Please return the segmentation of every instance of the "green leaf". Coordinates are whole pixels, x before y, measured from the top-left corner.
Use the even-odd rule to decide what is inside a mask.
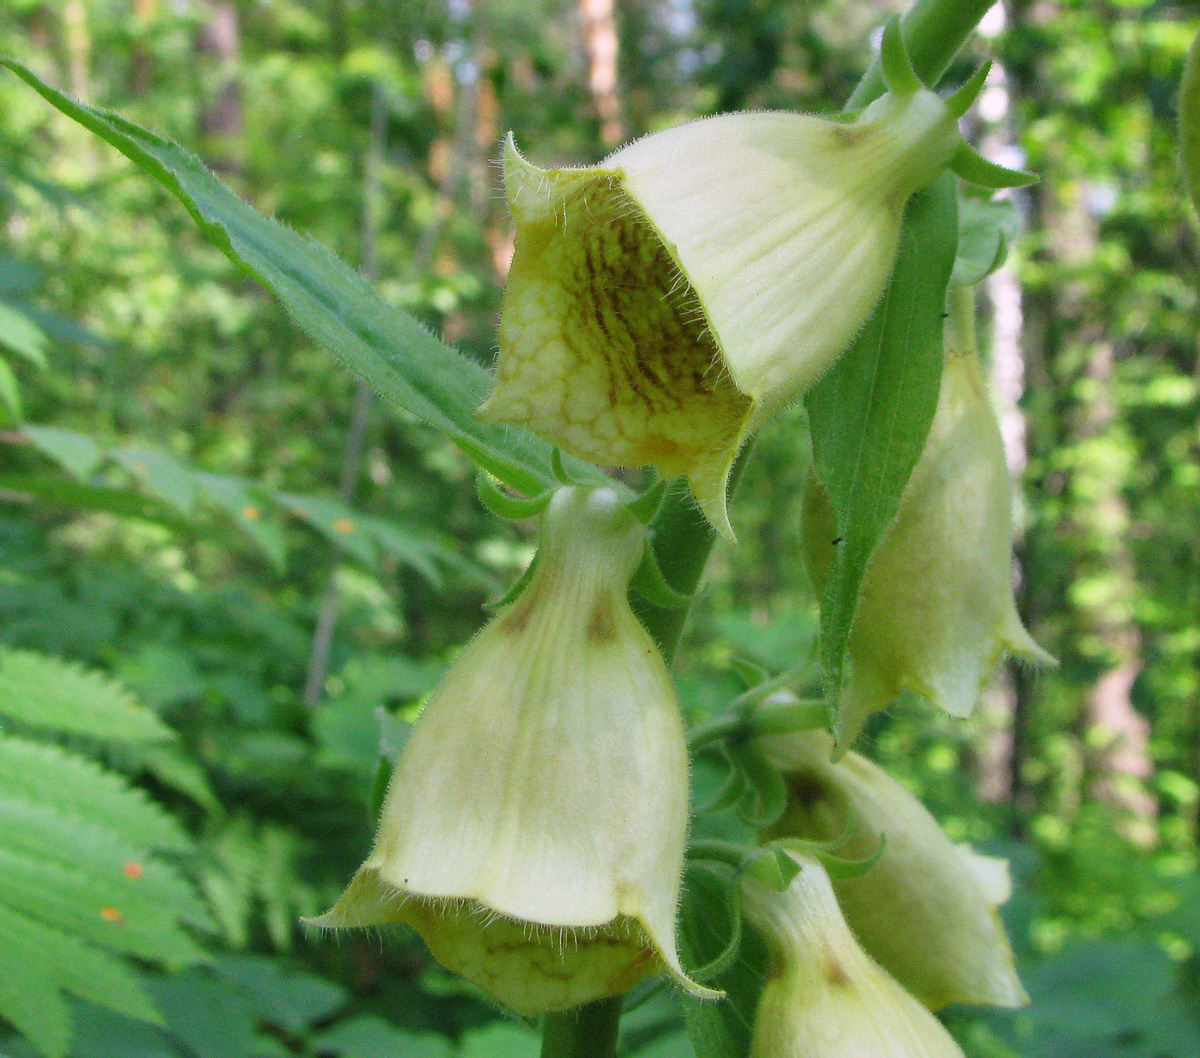
[[[47,502],[81,510],[86,510],[133,518],[159,525],[176,532],[188,532],[191,528],[190,524],[157,499],[143,495],[136,490],[86,484],[50,474],[0,475],[0,489],[26,496],[34,496]]]
[[[19,422],[22,417],[22,408],[19,385],[16,376],[9,364],[4,359],[0,359],[0,401],[6,406],[14,421]]]
[[[48,366],[45,352],[46,334],[26,314],[10,304],[0,301],[0,346],[42,368]]]
[[[152,492],[187,517],[193,513],[196,496],[196,485],[192,471],[166,452],[153,449],[120,448],[110,451],[110,456],[122,465]]]
[[[356,511],[335,499],[281,492],[276,495],[277,501],[318,531],[338,547],[342,548],[369,568],[374,569],[378,561],[378,545],[374,534],[365,526],[363,517]]]
[[[192,471],[194,484],[206,497],[231,516],[238,527],[254,541],[267,557],[276,570],[283,571],[286,563],[286,547],[282,528],[276,521],[264,519],[265,495],[250,482],[233,476]]]
[[[58,991],[62,990],[129,1017],[156,1024],[161,1022],[160,1016],[136,978],[120,960],[85,944],[74,936],[0,906],[0,961],[5,967],[22,967],[22,982],[32,991],[40,988],[52,994],[38,997],[41,1003],[53,1002]],[[24,971],[32,966],[41,970],[30,983],[24,980]]]
[[[23,855],[0,845],[0,905],[72,933],[99,947],[178,967],[204,961],[205,955],[176,923],[175,909],[140,892],[134,879],[123,875],[106,886],[97,885],[94,878],[44,859]]]
[[[89,736],[104,741],[127,742],[152,742],[172,740],[174,734],[154,713],[137,703],[129,691],[116,681],[98,672],[85,670],[74,663],[28,651],[0,648],[0,714],[29,727]]]
[[[114,899],[124,892],[130,893],[135,900],[157,906],[171,906],[181,918],[206,927],[211,924],[204,906],[191,887],[173,866],[149,854],[136,834],[117,832],[88,820],[60,813],[53,805],[20,800],[0,796],[0,847],[19,856],[46,861],[68,870]]]
[[[221,807],[202,767],[176,745],[149,745],[138,747],[133,758],[163,785],[187,796],[197,804],[211,812],[218,812]]]
[[[248,1058],[252,1055],[256,1033],[254,1013],[249,999],[241,989],[202,970],[198,969],[150,980],[148,985],[173,1037],[179,1041],[194,1058]]]
[[[210,240],[279,298],[303,330],[388,399],[443,432],[486,469],[519,490],[534,494],[553,482],[549,446],[524,429],[479,423],[473,414],[491,386],[490,376],[484,369],[438,340],[414,319],[385,302],[358,273],[321,246],[260,215],[216,179],[199,161],[176,145],[119,116],[78,103],[40,81],[31,71],[13,60],[0,60],[58,109],[114,146],[178,198]],[[589,480],[606,480],[601,470],[574,459],[572,469]]]
[[[343,986],[308,973],[289,971],[276,960],[263,957],[246,956],[221,958],[215,968],[219,975],[241,987],[250,995],[256,1013],[261,1020],[296,1035],[327,1019],[346,1004],[347,994]]]
[[[1185,64],[1180,92],[1178,129],[1181,171],[1194,208],[1200,213],[1200,32],[1191,45]]]
[[[176,821],[139,789],[130,787],[122,778],[90,761],[67,753],[57,747],[0,734],[0,795],[50,805],[59,813],[90,822],[121,834],[137,834],[142,847],[180,852],[192,851],[192,843]]]
[[[1019,232],[1020,220],[1014,203],[1010,199],[994,200],[982,199],[972,195],[961,195],[958,202],[958,246],[950,283],[953,287],[976,285],[1004,263],[1009,245]]]
[[[364,528],[370,534],[381,553],[421,574],[432,587],[441,588],[443,579],[435,560],[457,562],[458,556],[450,554],[439,544],[395,521],[371,517],[360,517]]]
[[[687,1031],[696,1055],[705,1058],[746,1058],[750,1051],[750,1032],[770,959],[760,939],[751,931],[741,933],[738,957],[730,962],[726,970],[705,981],[708,986],[725,991],[726,998],[718,1002],[703,1001],[686,994],[681,997]],[[688,869],[682,891],[679,932],[680,953],[686,967],[703,966],[724,958],[729,946],[733,926],[729,918],[729,899],[726,888],[739,883],[731,870],[720,871],[692,866]]]
[[[815,471],[828,490],[834,509],[838,540],[821,607],[821,660],[834,729],[840,733],[839,708],[847,643],[866,566],[894,516],[912,470],[921,454],[936,407],[943,358],[942,322],[945,294],[955,254],[957,227],[954,181],[946,175],[909,201],[896,267],[884,297],[854,343],[806,397],[812,433]]]
[[[70,1015],[43,961],[27,961],[19,973],[0,973],[0,1014],[50,1058],[61,1058],[66,1054],[71,1034]],[[13,966],[22,953],[15,942],[5,932],[5,924],[0,920],[0,955],[6,968]]]
[[[25,424],[22,428],[22,432],[38,450],[56,463],[79,481],[87,481],[105,459],[103,451],[90,436],[71,430],[49,426]]]
[[[414,1033],[392,1025],[377,1015],[358,1015],[341,1021],[312,1040],[314,1047],[323,1054],[327,1053],[340,1058],[446,1058],[450,1058],[453,1050],[447,1038],[429,1033]],[[500,1058],[504,1051],[485,1052],[489,1058]]]

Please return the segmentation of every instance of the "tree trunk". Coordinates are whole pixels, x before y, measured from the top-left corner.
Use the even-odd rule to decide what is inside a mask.
[[[1045,257],[1051,279],[1032,305],[1037,358],[1045,376],[1034,444],[1054,463],[1054,487],[1063,493],[1064,524],[1055,528],[1057,546],[1069,563],[1054,591],[1066,613],[1061,652],[1096,670],[1094,681],[1085,691],[1075,726],[1083,765],[1081,791],[1062,791],[1068,801],[1083,792],[1114,807],[1128,836],[1138,841],[1153,841],[1156,804],[1144,783],[1152,774],[1148,722],[1134,707],[1131,691],[1143,664],[1141,637],[1133,616],[1137,573],[1129,543],[1131,515],[1123,490],[1122,429],[1112,394],[1116,351],[1086,284],[1087,266],[1100,248],[1099,222],[1087,202],[1087,177],[1077,171],[1064,143],[1047,144],[1045,179],[1031,191],[1040,226],[1046,233]],[[1021,68],[1022,93],[1035,117],[1059,107],[1067,89],[1054,81],[1064,75],[1040,60],[1054,51],[1025,52],[1028,61]],[[1062,16],[1059,0],[1012,0],[1011,17],[1044,37]],[[1030,539],[1030,549],[1040,551],[1041,541]],[[1045,599],[1041,584],[1034,588]]]
[[[244,126],[239,68],[240,38],[238,11],[235,0],[207,0],[207,15],[197,34],[196,49],[205,84],[213,86],[200,106],[199,123],[209,163],[218,171],[235,172],[242,170],[241,139]]]
[[[614,0],[579,0],[584,44],[589,66],[589,86],[602,141],[606,147],[615,147],[624,137],[624,127],[621,114],[617,65],[619,42]]]

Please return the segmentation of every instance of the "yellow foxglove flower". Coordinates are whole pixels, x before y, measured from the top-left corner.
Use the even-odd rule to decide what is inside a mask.
[[[937,1019],[865,953],[844,921],[828,877],[818,862],[796,852],[801,869],[786,891],[778,893],[747,875],[743,882],[743,906],[749,921],[759,929],[773,955],[772,971],[764,986],[752,1032],[750,1058],[962,1058],[962,1052]]]
[[[686,979],[676,954],[675,927],[687,821],[688,779],[684,728],[664,660],[628,606],[627,585],[641,558],[645,529],[625,510],[614,489],[565,489],[555,494],[545,516],[537,564],[528,587],[464,648],[424,708],[392,778],[373,850],[344,895],[316,925],[360,927],[399,921],[415,927],[437,959],[522,1016],[557,1010],[623,992],[648,972],[665,971],[695,994],[713,995]]]
[[[886,707],[903,690],[916,692],[956,717],[969,716],[1000,658],[1009,652],[1037,662],[1054,664],[1054,660],[1033,641],[1018,617],[1011,584],[1012,491],[999,428],[973,346],[947,327],[946,354],[937,408],[923,453],[913,471],[895,517],[867,568],[848,645],[848,675],[841,699],[842,740],[849,745],[870,713]],[[814,475],[810,476],[804,502],[804,538],[806,563],[818,592],[823,592],[834,546],[834,518],[827,492]]]
[[[830,841],[844,833],[848,820],[856,826],[852,838],[837,854],[853,858],[867,858],[885,841],[881,857],[864,875],[832,881],[838,901],[849,926],[866,951],[906,989],[933,1010],[955,1002],[1014,1007],[1029,1001],[1016,973],[1012,951],[996,909],[1011,895],[1006,862],[951,843],[927,809],[884,771],[853,751],[832,763],[833,741],[825,732],[805,732],[763,740],[763,748],[785,776],[788,786],[787,809],[771,833],[799,839]]]
[[[737,113],[696,121],[647,136],[615,152],[594,168],[542,169],[523,159],[509,136],[503,154],[505,190],[516,228],[515,252],[502,307],[496,386],[478,414],[487,421],[523,424],[576,456],[607,465],[654,465],[665,475],[686,474],[693,493],[712,525],[731,537],[724,500],[728,474],[739,445],[763,420],[799,396],[842,353],[881,295],[893,266],[906,201],[967,152],[955,125],[964,100],[943,100],[913,79],[868,106],[851,124],[786,112]]]

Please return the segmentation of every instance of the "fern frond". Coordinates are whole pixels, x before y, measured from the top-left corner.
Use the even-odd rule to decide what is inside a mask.
[[[99,885],[84,872],[73,871],[51,862],[19,854],[0,846],[0,905],[45,923],[62,928],[99,947],[176,967],[206,961],[205,953],[177,926],[175,909],[145,898],[132,878],[111,879],[108,885]]]
[[[138,981],[119,960],[85,944],[69,934],[0,906],[0,954],[7,968],[19,968],[19,977],[45,1016],[47,1005],[62,1002],[58,992],[66,992],[130,1017],[156,1024],[161,1023],[161,1017]],[[34,984],[25,981],[25,969],[33,966],[40,971]],[[0,1013],[17,1021],[4,1010],[4,997],[0,994]]]
[[[135,835],[144,848],[181,852],[193,851],[193,843],[177,822],[142,791],[127,784],[122,778],[91,761],[70,754],[55,746],[31,741],[27,739],[0,735],[0,795],[16,800],[49,805],[61,815],[91,822],[120,834]]]
[[[145,846],[105,827],[86,821],[59,815],[52,806],[14,800],[0,794],[0,848],[22,856],[44,860],[89,879],[96,887],[113,895],[106,903],[111,905],[118,894],[108,888],[114,882],[131,882],[140,898],[174,910],[183,919],[201,928],[212,928],[211,918],[192,887],[173,866],[156,857],[148,855]]]
[[[139,704],[120,683],[99,672],[87,670],[71,662],[30,651],[0,647],[0,714],[30,728],[87,736],[101,741],[124,742],[160,742],[172,739],[174,734],[154,713]]]

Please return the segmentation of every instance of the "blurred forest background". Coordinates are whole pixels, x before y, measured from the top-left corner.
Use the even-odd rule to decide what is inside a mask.
[[[532,533],[489,516],[475,498],[470,461],[426,427],[384,406],[292,326],[281,307],[200,236],[183,210],[118,155],[5,73],[0,76],[0,835],[0,1007],[45,1049],[63,1053],[64,993],[74,994],[72,1054],[85,1058],[236,1058],[285,1054],[355,1058],[505,1058],[537,1055],[537,1037],[438,968],[413,937],[307,936],[298,919],[329,906],[370,845],[368,806],[378,762],[494,595],[531,556]],[[1191,0],[1013,0],[993,10],[948,77],[957,82],[987,53],[998,61],[970,121],[986,155],[1039,172],[1042,182],[1013,196],[1023,225],[1007,264],[985,282],[983,336],[1020,503],[1019,602],[1033,635],[1062,662],[1055,672],[1005,671],[968,723],[902,705],[874,719],[861,745],[924,799],[954,837],[1012,858],[1018,891],[1006,912],[1034,1006],[1015,1015],[951,1009],[946,1019],[973,1058],[1189,1058],[1200,1054],[1200,885],[1196,880],[1200,769],[1200,254],[1175,167],[1175,101],[1185,53],[1199,26]],[[512,238],[493,162],[506,129],[536,163],[590,164],[622,140],[695,116],[745,108],[836,110],[869,60],[870,33],[897,4],[865,0],[8,0],[0,7],[0,47],[76,97],[120,112],[193,150],[251,203],[335,250],[374,279],[385,297],[488,364]],[[678,670],[685,706],[698,716],[737,690],[728,662],[739,654],[778,670],[812,655],[817,608],[799,556],[800,495],[808,461],[798,411],[767,428],[733,509],[740,547],[718,547]],[[34,891],[73,894],[80,922],[55,934],[63,952],[100,952],[114,981],[141,982],[122,1000],[60,970],[44,972],[45,1007],[22,1016],[13,989],[41,981],[5,917]],[[64,811],[32,828],[46,838],[38,860],[4,828],[42,803],[20,784],[33,759],[62,771],[56,789],[104,781],[116,807],[102,820]],[[691,1055],[671,996],[662,994],[625,1019],[625,1054],[669,1058]],[[162,887],[141,913],[88,904],[91,845],[111,850],[130,885],[156,871]],[[15,1058],[37,1052],[0,1023],[0,1051]],[[123,924],[118,940],[91,931]]]

